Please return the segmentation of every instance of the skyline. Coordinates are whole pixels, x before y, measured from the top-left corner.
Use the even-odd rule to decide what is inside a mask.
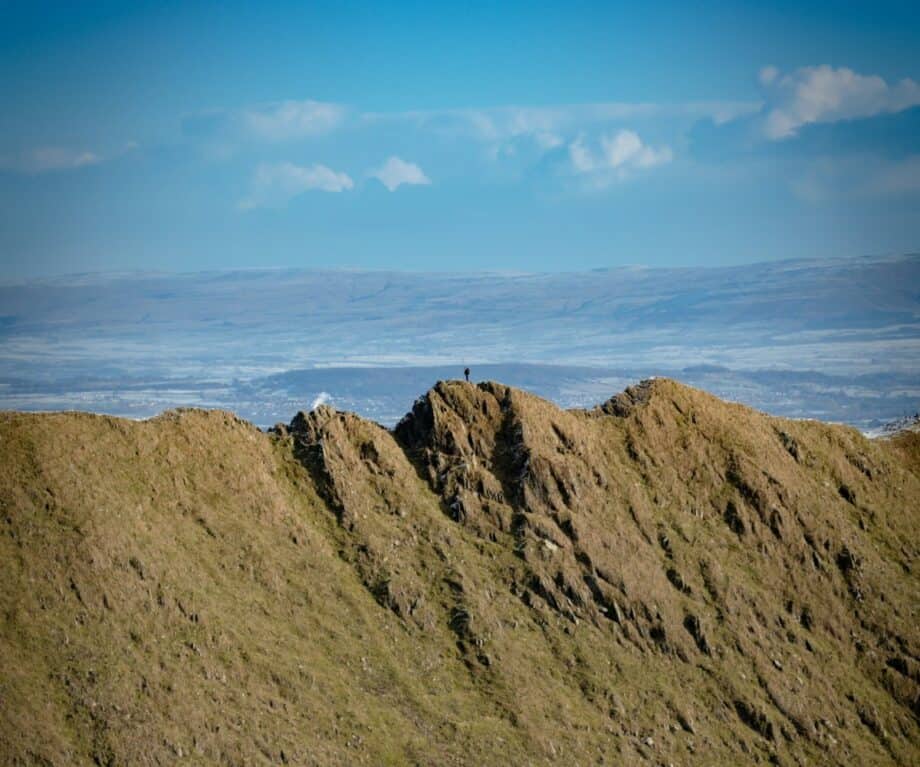
[[[780,4],[770,10],[739,3],[692,12],[673,2],[644,11],[617,4],[451,9],[398,4],[382,9],[351,3],[304,8],[282,3],[262,14],[241,4],[98,4],[4,4],[0,49],[0,97],[16,106],[0,116],[0,280],[94,271],[193,271],[247,268],[344,268],[423,271],[573,271],[633,264],[678,267],[916,252],[920,243],[920,14],[908,4]]]
[[[35,275],[0,277],[0,289],[30,286],[56,286],[67,289],[115,283],[125,279],[136,280],[167,278],[181,279],[214,276],[229,278],[290,275],[293,279],[305,276],[367,277],[472,278],[494,277],[504,279],[524,278],[585,277],[591,274],[624,275],[667,273],[672,276],[696,274],[701,271],[715,273],[725,270],[738,270],[739,275],[750,269],[759,270],[766,267],[785,268],[852,266],[876,263],[899,263],[920,258],[919,252],[871,254],[857,256],[769,259],[733,264],[687,264],[658,266],[639,263],[621,263],[613,266],[565,269],[530,269],[500,268],[460,269],[415,269],[411,268],[332,266],[306,267],[278,265],[175,270],[154,268],[94,270]]]

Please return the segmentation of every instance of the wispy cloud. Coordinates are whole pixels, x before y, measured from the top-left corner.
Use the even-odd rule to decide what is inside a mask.
[[[464,136],[487,143],[500,143],[523,138],[532,139],[545,150],[560,146],[565,140],[590,127],[598,128],[620,122],[641,119],[685,117],[690,118],[709,118],[718,124],[760,111],[762,102],[736,101],[710,101],[671,104],[653,103],[607,102],[580,104],[568,104],[536,107],[516,106],[438,110],[421,110],[386,113],[362,113],[361,120],[366,123],[408,122],[433,131]]]
[[[405,161],[398,157],[392,155],[381,167],[370,172],[370,176],[377,179],[391,192],[395,191],[400,185],[429,185],[431,181],[417,164]]]
[[[621,130],[615,133],[601,137],[597,147],[590,146],[582,135],[569,145],[569,157],[573,171],[580,174],[602,174],[609,179],[621,179],[626,177],[631,171],[650,168],[668,163],[673,159],[673,152],[668,146],[654,147],[645,144],[636,132],[629,130]]]
[[[771,140],[780,140],[795,136],[800,128],[809,124],[834,122],[902,111],[920,104],[920,84],[908,78],[890,85],[882,77],[861,75],[848,68],[824,65],[800,68],[785,75],[771,65],[762,69],[759,78],[766,91],[768,99],[762,127],[764,135]]]
[[[795,196],[806,203],[817,204],[838,200],[863,200],[883,198],[895,198],[920,193],[920,155],[915,154],[895,160],[873,155],[862,154],[848,157],[822,157],[813,161],[790,185]]]
[[[110,148],[103,152],[86,149],[77,149],[61,146],[42,146],[5,155],[0,154],[0,171],[6,171],[27,174],[38,174],[73,171],[113,161],[137,149],[138,145],[134,140],[115,148]]]
[[[308,100],[289,100],[264,104],[256,104],[237,109],[203,111],[186,117],[183,121],[183,130],[189,137],[217,145],[225,150],[246,143],[254,142],[275,143],[302,140],[327,134],[341,126],[347,119],[348,109],[341,104]]]
[[[41,147],[10,156],[0,156],[0,169],[17,172],[31,174],[71,170],[99,164],[103,161],[102,157],[94,152],[87,150],[77,150],[61,147]]]
[[[245,209],[282,205],[295,196],[311,190],[335,193],[351,190],[355,184],[346,173],[335,171],[323,165],[299,166],[292,163],[260,164],[254,174],[251,196],[240,203],[240,208]]]
[[[890,164],[880,170],[867,186],[867,193],[877,195],[895,195],[920,192],[920,155],[912,155],[896,163]]]
[[[257,139],[268,141],[284,141],[305,138],[330,132],[341,124],[346,114],[346,109],[338,104],[308,100],[298,101],[289,100],[278,103],[244,110],[240,115],[241,124],[246,133]]]

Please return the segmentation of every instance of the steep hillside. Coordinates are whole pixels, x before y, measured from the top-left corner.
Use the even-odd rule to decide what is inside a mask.
[[[497,383],[439,382],[392,431],[324,406],[266,434],[223,411],[174,411],[144,423],[80,414],[0,414],[0,762],[14,764],[551,764],[917,764],[920,760],[920,443],[911,435],[871,442],[850,428],[771,418],[666,379],[633,386],[593,411],[569,411]]]

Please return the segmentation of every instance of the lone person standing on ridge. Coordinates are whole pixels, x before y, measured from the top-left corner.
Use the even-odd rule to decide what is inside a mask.
[[[470,370],[468,366],[464,371],[465,379],[468,383],[469,382],[470,376]]]

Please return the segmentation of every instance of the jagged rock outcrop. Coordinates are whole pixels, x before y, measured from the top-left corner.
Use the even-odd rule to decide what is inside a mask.
[[[662,378],[633,386],[592,411],[564,411],[532,395],[495,383],[439,382],[392,431],[324,405],[265,436],[229,415],[187,411],[140,424],[80,415],[4,415],[0,423],[6,457],[0,478],[3,578],[1,650],[16,661],[0,680],[0,752],[12,763],[167,763],[185,754],[210,762],[473,764],[490,763],[914,764],[920,755],[920,645],[917,556],[920,545],[920,443],[914,434],[874,442],[845,427],[771,418]]]

